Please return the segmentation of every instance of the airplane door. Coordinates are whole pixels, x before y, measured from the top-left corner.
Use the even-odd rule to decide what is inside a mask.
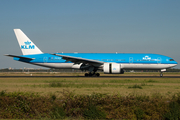
[[[133,63],[133,57],[130,57],[129,59],[129,63]]]
[[[157,59],[157,63],[160,64],[161,64],[161,58],[159,56]]]
[[[44,57],[43,59],[44,63],[47,63],[48,59],[48,57]]]

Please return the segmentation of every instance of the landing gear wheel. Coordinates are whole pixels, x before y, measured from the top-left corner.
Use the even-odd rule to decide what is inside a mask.
[[[94,75],[91,73],[89,73],[89,77],[92,77]]]
[[[160,73],[160,77],[163,77],[163,73]]]
[[[98,73],[96,73],[96,76],[99,77],[101,75]]]
[[[85,73],[85,77],[88,77],[90,75],[87,73]]]
[[[94,75],[91,73],[85,73],[85,77],[90,77]]]
[[[91,76],[99,77],[101,75],[98,73],[93,74],[91,73],[85,73],[85,75],[84,73],[85,77],[93,77]]]

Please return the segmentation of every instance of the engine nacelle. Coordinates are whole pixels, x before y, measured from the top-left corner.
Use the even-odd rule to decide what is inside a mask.
[[[105,74],[124,74],[124,70],[122,69],[121,68],[121,64],[113,63],[104,63],[103,70]]]

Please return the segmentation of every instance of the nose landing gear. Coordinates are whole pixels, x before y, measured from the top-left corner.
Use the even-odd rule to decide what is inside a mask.
[[[163,72],[167,71],[165,70],[167,69],[161,69],[160,77],[163,77]]]
[[[161,72],[160,75],[160,77],[163,77],[163,72]]]

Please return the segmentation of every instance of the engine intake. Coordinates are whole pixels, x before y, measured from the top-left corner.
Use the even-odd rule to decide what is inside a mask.
[[[124,70],[122,69],[121,68],[121,64],[113,63],[104,63],[103,70],[105,74],[124,74]]]

